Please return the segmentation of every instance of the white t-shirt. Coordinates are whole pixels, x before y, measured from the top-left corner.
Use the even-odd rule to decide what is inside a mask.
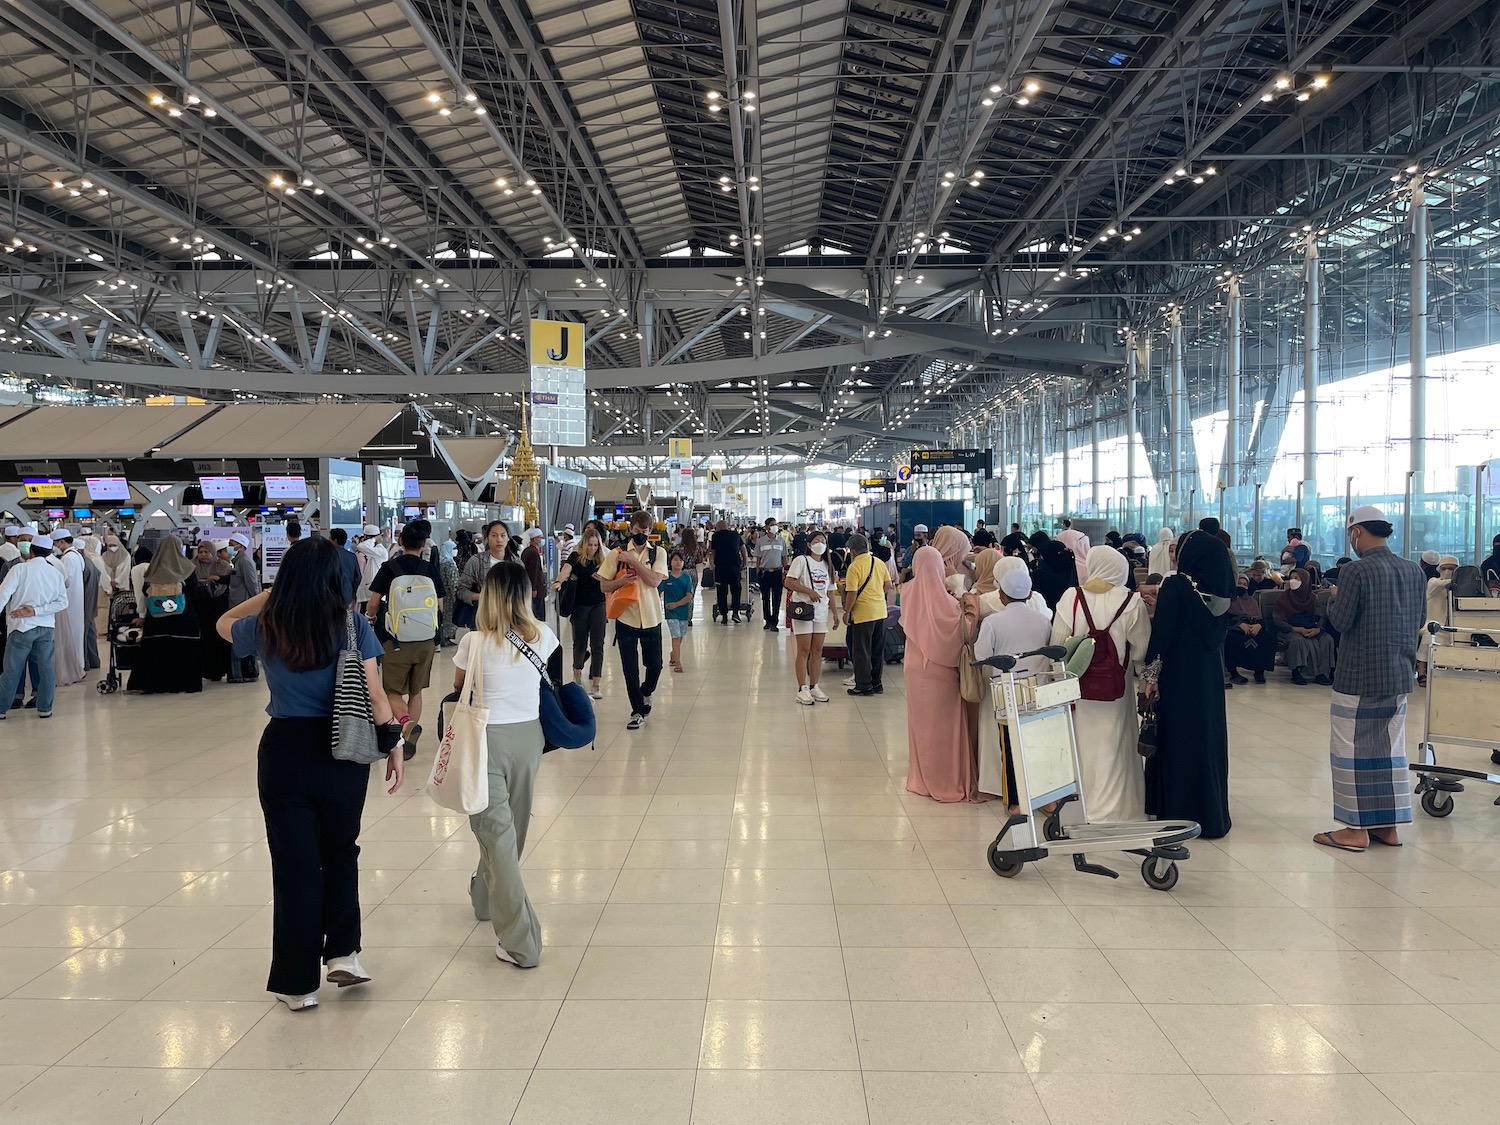
[[[826,563],[816,560],[809,554],[794,559],[789,570],[789,577],[824,596],[820,599],[815,601],[807,595],[797,592],[791,593],[791,600],[799,602],[811,602],[814,608],[812,623],[827,623],[829,602],[828,597],[831,584],[830,572]]]
[[[454,657],[454,666],[467,672],[476,646],[483,644],[483,698],[479,702],[490,709],[489,721],[491,725],[521,723],[536,720],[539,716],[539,674],[529,659],[504,637],[470,631],[461,638]],[[559,640],[547,626],[541,625],[541,637],[529,646],[544,663],[559,646]]]

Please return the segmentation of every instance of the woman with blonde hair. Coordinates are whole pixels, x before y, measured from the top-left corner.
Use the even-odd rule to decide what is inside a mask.
[[[540,925],[525,889],[520,867],[531,811],[536,775],[541,763],[544,741],[539,715],[540,665],[560,646],[555,634],[531,614],[531,582],[522,563],[506,560],[490,566],[480,589],[474,628],[462,638],[454,656],[456,690],[462,694],[468,670],[481,661],[483,697],[475,702],[489,711],[487,735],[488,808],[469,819],[480,850],[477,869],[469,884],[475,918],[491,922],[497,939],[496,958],[523,969],[536,966],[541,948]]]
[[[561,595],[564,584],[570,580],[575,583],[572,612],[569,618],[571,624],[574,681],[581,684],[585,659],[589,659],[590,695],[595,701],[602,698],[601,682],[604,658],[607,621],[605,595],[599,584],[598,571],[605,557],[605,548],[598,526],[586,524],[574,550],[568,555],[552,588]]]

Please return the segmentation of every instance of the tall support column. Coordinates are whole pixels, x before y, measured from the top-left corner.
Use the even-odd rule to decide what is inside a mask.
[[[1050,425],[1048,414],[1046,393],[1043,389],[1038,398],[1037,424],[1036,428],[1037,466],[1035,475],[1038,505],[1038,512],[1045,515],[1046,509],[1045,500],[1046,460]]]
[[[1184,434],[1187,430],[1187,400],[1181,317],[1181,308],[1172,308],[1171,314],[1169,373],[1170,409],[1170,484],[1174,499],[1183,491]]]
[[[1013,503],[1014,513],[1014,522],[1021,522],[1023,513],[1027,480],[1025,460],[1028,446],[1026,431],[1026,406],[1023,399],[1017,404],[1016,427],[1018,437],[1016,447],[1016,474]]]
[[[1418,495],[1425,493],[1426,444],[1426,378],[1428,311],[1427,307],[1428,213],[1423,178],[1419,173],[1412,182],[1411,228],[1410,235],[1410,320],[1409,343],[1410,367],[1410,467],[1413,494]]]
[[[1303,385],[1304,427],[1303,485],[1302,494],[1308,503],[1316,504],[1316,464],[1317,440],[1320,327],[1320,273],[1316,243],[1310,238],[1305,258]]]
[[[1091,420],[1091,502],[1094,516],[1098,515],[1100,511],[1101,441],[1101,411],[1099,390],[1097,383],[1091,387],[1090,394]]]
[[[1227,400],[1226,449],[1222,476],[1224,485],[1228,490],[1236,490],[1239,484],[1241,388],[1242,372],[1242,309],[1239,279],[1231,277],[1228,288],[1226,368]]]
[[[1071,433],[1070,428],[1072,405],[1067,385],[1065,383],[1060,395],[1061,415],[1061,438],[1060,447],[1062,454],[1061,480],[1062,484],[1062,515],[1066,516],[1071,514]]]
[[[1126,385],[1125,433],[1127,444],[1127,506],[1134,513],[1137,500],[1136,482],[1137,470],[1136,444],[1137,416],[1136,390],[1140,371],[1140,355],[1135,335],[1132,331],[1127,338],[1127,362]]]

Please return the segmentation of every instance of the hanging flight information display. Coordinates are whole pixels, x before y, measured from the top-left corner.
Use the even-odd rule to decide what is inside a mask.
[[[993,475],[993,451],[986,449],[931,449],[933,450],[912,450],[910,467],[913,475],[942,474],[982,474],[986,479]]]

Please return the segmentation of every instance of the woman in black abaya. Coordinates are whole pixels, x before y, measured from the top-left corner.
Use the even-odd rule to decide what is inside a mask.
[[[1156,697],[1157,751],[1146,763],[1146,812],[1158,818],[1195,820],[1201,824],[1204,839],[1220,838],[1229,832],[1227,727],[1221,652],[1229,623],[1228,608],[1236,587],[1233,566],[1227,547],[1216,537],[1197,530],[1185,538],[1179,550],[1177,573],[1165,580],[1159,590],[1146,662],[1147,695]]]
[[[1070,589],[1079,586],[1075,554],[1061,542],[1043,536],[1043,541],[1039,547],[1039,560],[1033,574],[1033,584],[1035,591],[1041,594],[1050,608],[1055,610],[1060,599]],[[1032,543],[1037,543],[1034,535]]]

